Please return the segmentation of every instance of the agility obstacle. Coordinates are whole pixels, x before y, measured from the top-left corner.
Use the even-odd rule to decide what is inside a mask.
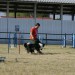
[[[10,32],[8,37],[9,37],[9,40],[8,40],[8,48],[9,48],[12,44],[14,47],[17,47],[17,39],[19,42],[18,43],[19,44],[19,49],[20,49],[20,42],[22,41],[20,39],[21,38],[21,33],[19,32],[18,34],[19,34],[19,38],[17,38],[17,33],[14,33],[13,36],[11,34]],[[63,47],[66,47],[67,43],[66,43],[68,41],[72,42],[72,47],[75,48],[75,34],[72,34],[72,36],[71,39],[67,40],[66,37],[67,34],[65,33],[63,39],[61,40],[62,41],[62,45]],[[39,39],[40,41],[43,42],[43,38],[41,36],[39,36]],[[9,49],[8,49],[9,50]],[[20,53],[20,52],[19,53]]]
[[[8,33],[8,52],[9,54],[9,49],[11,46],[12,43],[14,47],[17,47],[17,43],[18,44],[19,52],[20,55],[20,47],[21,39],[23,43],[24,41],[23,42],[24,38],[23,40],[20,32],[17,33]],[[43,40],[47,40],[56,41],[61,41],[62,43],[62,47],[66,47],[67,45],[67,43],[65,42],[70,41],[73,49],[74,47],[75,49],[75,34],[69,34],[71,35],[73,36],[69,38],[72,38],[68,40],[67,39],[66,37],[68,34],[64,34],[61,36],[64,38],[60,39],[44,39],[40,36],[39,35],[39,40],[43,42]],[[18,33],[18,37],[17,39],[17,35]],[[63,37],[63,36],[64,36],[65,37]],[[25,40],[26,40],[26,39],[25,38]],[[18,43],[17,42],[18,40]]]
[[[9,48],[13,48],[18,46],[16,45],[19,44],[19,55],[20,53],[20,35],[21,33],[19,31],[18,35],[19,33],[19,38],[17,38],[17,33],[12,34],[14,33],[8,33],[8,54],[9,52]],[[18,43],[16,42],[19,41]]]
[[[8,36],[8,46],[12,48],[15,47],[17,47],[17,34],[15,33],[13,34],[9,33]]]
[[[14,40],[16,39],[15,34],[9,33],[8,34],[8,54],[9,52],[9,48],[14,48],[15,46],[16,41]],[[15,41],[15,42],[14,43],[14,41]]]

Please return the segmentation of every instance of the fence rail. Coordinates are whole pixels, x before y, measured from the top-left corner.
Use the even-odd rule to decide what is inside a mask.
[[[63,36],[66,34],[66,36],[70,36],[71,37],[73,34],[66,34],[66,33],[65,34],[52,34],[52,33],[38,33],[39,35],[44,35],[44,38],[43,39],[45,41],[46,44],[48,43],[48,41],[62,41]],[[10,34],[15,34],[15,32],[0,32],[0,35],[4,34],[8,36],[4,37],[3,36],[0,37],[0,41],[2,39],[8,40],[9,38],[8,35],[10,33]],[[19,35],[23,35],[23,36],[29,35],[30,33],[22,33],[22,32],[16,32],[17,35],[19,34]],[[23,38],[20,38],[20,40],[29,40],[29,38],[24,38],[24,37]],[[56,36],[60,36],[58,39]],[[10,39],[14,39],[10,37]],[[51,38],[51,36],[53,37]],[[48,37],[48,36],[50,36]],[[56,38],[55,38],[56,37]]]

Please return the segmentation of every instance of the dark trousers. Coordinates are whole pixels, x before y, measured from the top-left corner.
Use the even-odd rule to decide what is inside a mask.
[[[31,41],[34,45],[37,50],[39,47],[39,43],[41,43],[39,39],[37,37],[35,40],[31,40]]]

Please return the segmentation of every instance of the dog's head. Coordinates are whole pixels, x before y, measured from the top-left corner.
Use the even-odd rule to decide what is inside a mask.
[[[27,43],[24,43],[24,47],[27,48]]]
[[[30,45],[29,41],[28,43],[24,43],[24,47],[27,48],[28,45]]]

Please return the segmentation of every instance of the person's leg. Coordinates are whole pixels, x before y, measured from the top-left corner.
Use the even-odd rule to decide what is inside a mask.
[[[39,43],[41,43],[41,41],[37,38],[36,37],[36,42]]]
[[[38,53],[42,54],[42,51],[41,53],[39,43],[42,43],[38,40],[40,39],[36,39],[34,40],[30,40],[30,43],[34,44],[35,48],[36,49]]]
[[[38,38],[37,40],[36,38],[35,43],[35,49],[36,49],[38,53],[42,54],[42,51],[41,53],[39,43],[41,43]]]

